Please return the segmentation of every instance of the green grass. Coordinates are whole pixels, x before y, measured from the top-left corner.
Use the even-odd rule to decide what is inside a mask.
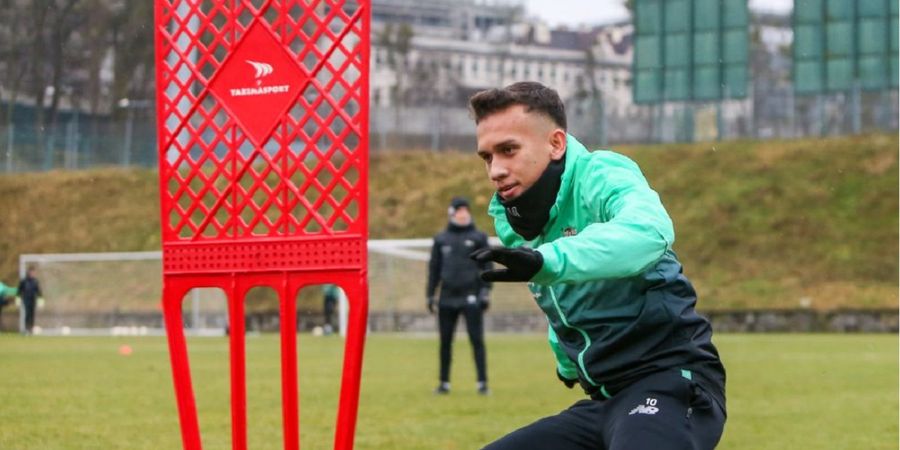
[[[898,288],[898,136],[873,134],[823,139],[712,142],[675,145],[631,146],[614,148],[637,160],[674,220],[677,239],[674,247],[700,294],[702,309],[767,308],[794,308],[807,301],[814,309],[853,308],[897,308]],[[0,175],[0,201],[5,213],[0,225],[0,278],[9,285],[16,279],[18,254],[35,253],[159,250],[158,174],[151,170],[98,169],[85,171]],[[463,152],[384,152],[370,155],[370,235],[374,238],[429,237],[445,225],[445,206],[452,195],[464,194],[472,200],[477,224],[491,232],[486,208],[492,192],[480,161],[471,150]],[[85,282],[96,287],[107,284],[105,280]]]
[[[728,370],[729,419],[720,449],[896,449],[898,440],[898,343],[896,335],[725,335],[715,337]],[[0,449],[178,449],[180,435],[164,338],[25,338],[4,334],[0,338],[3,383],[0,393]],[[541,335],[488,335],[487,343],[493,395],[484,399],[474,393],[474,374],[468,344],[458,337],[453,370],[453,394],[446,398],[431,395],[436,380],[437,346],[435,338],[374,335],[368,339],[356,441],[358,449],[473,449],[534,420],[567,407],[581,396],[562,387],[553,374],[551,356]],[[301,422],[302,447],[306,449],[330,449],[342,349],[341,339],[300,336]],[[281,448],[277,340],[274,335],[248,336],[249,448]],[[229,434],[226,340],[202,337],[189,342],[205,448],[228,448]],[[133,348],[131,356],[120,356],[116,350],[125,343]]]

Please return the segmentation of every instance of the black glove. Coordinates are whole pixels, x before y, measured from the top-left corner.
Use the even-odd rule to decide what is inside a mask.
[[[435,311],[435,305],[436,301],[435,301],[434,297],[428,297],[426,303],[427,301],[427,306],[429,313],[433,314]]]
[[[487,282],[497,281],[502,282],[530,281],[539,271],[543,265],[543,258],[540,253],[532,249],[525,247],[506,248],[502,247],[489,247],[474,251],[469,256],[474,260],[480,262],[492,261],[505,265],[506,269],[497,269],[481,272],[481,279]]]
[[[478,296],[478,302],[480,307],[483,311],[487,311],[490,306],[490,291],[487,289],[481,289]]]
[[[578,379],[570,379],[564,378],[557,368],[556,374],[559,380],[562,381],[567,388],[571,389],[578,383]]]

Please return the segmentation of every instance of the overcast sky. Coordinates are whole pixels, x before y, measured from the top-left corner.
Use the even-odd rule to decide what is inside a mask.
[[[622,0],[525,0],[526,9],[530,15],[541,17],[552,25],[564,25],[575,27],[580,24],[595,25],[627,19],[628,15]],[[750,8],[773,12],[788,12],[792,8],[793,0],[750,0]]]

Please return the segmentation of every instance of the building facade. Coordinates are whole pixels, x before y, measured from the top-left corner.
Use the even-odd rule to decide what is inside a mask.
[[[373,6],[372,40],[373,44],[370,85],[372,106],[376,109],[442,107],[446,112],[455,109],[465,110],[467,98],[474,92],[523,80],[538,81],[556,89],[575,116],[583,109],[595,108],[601,103],[608,112],[624,112],[632,105],[630,71],[632,49],[631,36],[633,29],[630,23],[580,30],[553,30],[538,21],[526,19],[521,2],[462,0],[457,2],[398,0],[374,0]]]

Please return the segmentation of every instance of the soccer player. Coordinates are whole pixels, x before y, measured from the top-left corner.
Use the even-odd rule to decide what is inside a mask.
[[[437,307],[440,338],[440,381],[434,392],[438,394],[447,394],[451,391],[449,377],[454,333],[459,316],[464,315],[475,362],[477,375],[477,392],[484,395],[489,393],[486,369],[486,358],[483,335],[483,313],[489,306],[490,283],[481,280],[478,273],[494,268],[490,262],[477,263],[469,258],[471,252],[488,247],[486,234],[476,229],[470,213],[468,201],[461,197],[454,197],[448,209],[449,221],[445,230],[435,236],[430,259],[426,295],[427,309],[433,314]],[[435,296],[440,287],[440,297]]]
[[[608,151],[589,151],[566,131],[565,107],[555,90],[535,82],[519,82],[503,88],[479,92],[469,100],[476,124],[477,149],[496,192],[488,209],[504,247],[491,247],[474,252],[473,260],[506,266],[481,273],[484,281],[527,282],[533,297],[549,321],[549,343],[556,360],[556,377],[570,389],[578,383],[589,397],[556,415],[544,418],[511,433],[485,447],[490,450],[513,449],[555,450],[578,449],[713,449],[719,441],[725,422],[725,371],[711,339],[711,324],[695,312],[696,294],[674,252],[674,227],[656,192],[651,189],[637,165],[627,157]]]

